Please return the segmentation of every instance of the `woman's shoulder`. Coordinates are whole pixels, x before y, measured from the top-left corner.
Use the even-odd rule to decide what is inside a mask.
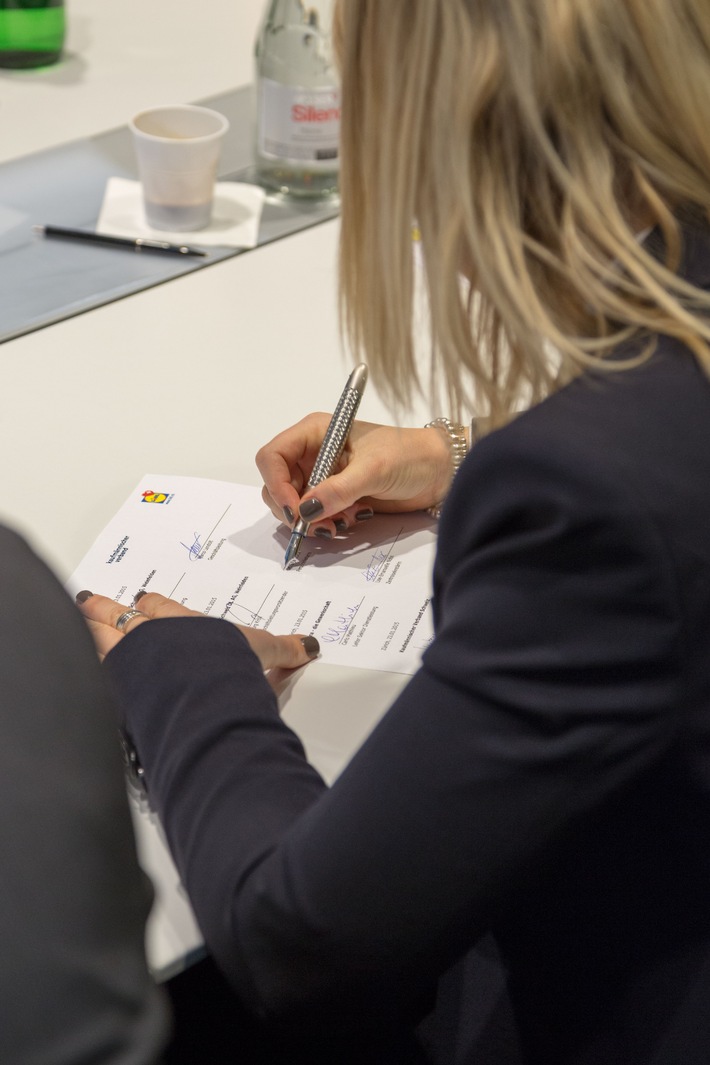
[[[705,532],[710,524],[710,501],[706,487],[710,480],[710,383],[689,352],[675,341],[663,340],[652,358],[635,368],[580,378],[475,445],[456,477],[442,515],[439,540],[440,558],[455,557],[502,536],[520,537],[518,543],[534,544],[544,528],[546,540],[573,552],[582,544],[653,559],[655,565],[686,570],[685,561],[691,555],[710,567],[710,546]]]
[[[687,347],[670,337],[655,338],[648,358],[637,365],[624,365],[624,359],[638,354],[644,341],[621,355],[616,366],[580,376],[542,402],[518,415],[507,426],[486,436],[472,450],[469,470],[474,474],[477,467],[504,466],[505,480],[519,469],[528,477],[532,468],[546,470],[553,479],[583,477],[601,485],[613,483],[613,473],[642,481],[660,468],[672,469],[707,453],[710,448],[710,380]]]

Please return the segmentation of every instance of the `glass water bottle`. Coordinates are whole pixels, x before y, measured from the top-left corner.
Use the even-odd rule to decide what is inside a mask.
[[[65,17],[64,0],[0,0],[0,67],[13,68],[25,68],[41,66],[56,62],[61,56],[65,33]]]
[[[332,53],[333,0],[269,0],[256,44],[256,162],[259,181],[266,187],[295,197],[327,197],[337,193],[339,164],[340,90]]]

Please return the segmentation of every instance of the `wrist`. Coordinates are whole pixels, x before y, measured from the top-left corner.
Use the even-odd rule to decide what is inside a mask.
[[[456,474],[466,456],[471,445],[471,432],[468,427],[459,424],[453,423],[447,418],[439,417],[428,423],[425,427],[434,429],[443,445],[441,461],[441,476],[436,484],[435,503],[427,509],[427,513],[436,518],[440,516],[443,502],[447,495]]]

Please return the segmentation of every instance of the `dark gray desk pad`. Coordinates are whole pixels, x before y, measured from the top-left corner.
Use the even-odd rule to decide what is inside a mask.
[[[0,165],[0,343],[9,339],[231,257],[245,250],[212,246],[204,258],[193,259],[36,237],[31,228],[35,224],[54,224],[91,229],[96,226],[107,179],[112,176],[137,178],[130,131],[125,127],[38,153]],[[221,157],[220,180],[254,181],[252,137],[252,90],[249,86],[200,101],[224,113],[231,123]],[[338,201],[307,203],[269,195],[263,208],[258,243],[262,245],[338,215]],[[197,232],[189,242],[200,244]]]

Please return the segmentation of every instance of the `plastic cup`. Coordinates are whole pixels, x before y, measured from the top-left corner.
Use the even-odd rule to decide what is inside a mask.
[[[190,105],[172,105],[143,110],[130,123],[142,187],[146,221],[149,226],[157,230],[192,231],[206,227],[210,220],[216,175],[222,140],[229,127],[227,119],[220,113],[207,108]]]

